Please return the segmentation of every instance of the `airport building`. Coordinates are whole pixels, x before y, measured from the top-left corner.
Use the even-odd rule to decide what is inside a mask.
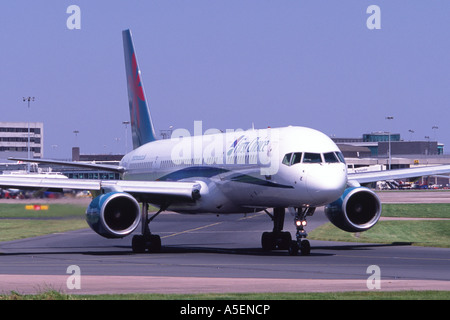
[[[0,162],[5,162],[8,157],[15,157],[28,158],[28,142],[29,140],[30,154],[30,158],[43,158],[44,132],[44,127],[42,122],[0,122]]]
[[[402,140],[400,134],[396,133],[391,134],[384,132],[373,132],[375,133],[365,134],[360,138],[333,138],[333,141],[339,145],[347,146],[360,147],[359,151],[363,153],[365,157],[369,156],[369,152],[371,157],[381,157],[389,155],[389,144],[391,148],[391,155],[416,155],[435,156],[444,154],[444,144],[429,140],[423,141],[406,141]]]
[[[450,164],[450,155],[444,155],[444,145],[436,141],[432,141],[428,139],[425,141],[403,141],[399,133],[373,132],[375,133],[364,134],[359,138],[332,138],[344,155],[348,166],[349,172],[356,171],[384,170],[393,169]],[[442,177],[433,177],[427,180],[422,179],[421,184],[450,185],[450,178]]]

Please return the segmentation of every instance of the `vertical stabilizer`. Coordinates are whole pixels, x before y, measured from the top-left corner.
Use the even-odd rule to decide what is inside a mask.
[[[122,31],[125,61],[129,104],[131,125],[133,146],[134,149],[146,143],[156,140],[155,132],[144,91],[140,70],[138,64],[130,30],[126,30]]]

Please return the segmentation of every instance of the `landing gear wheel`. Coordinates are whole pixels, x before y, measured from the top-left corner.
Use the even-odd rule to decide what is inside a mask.
[[[269,251],[277,249],[281,250],[285,250],[289,248],[290,243],[292,239],[291,234],[288,232],[264,232],[262,235],[261,241],[262,247],[264,251]]]
[[[303,256],[304,254],[305,256],[310,254],[310,248],[311,250],[310,244],[308,240],[302,240],[299,245],[297,241],[291,241],[291,242],[288,249],[289,255],[294,256],[298,255],[299,250]]]
[[[142,253],[148,250],[148,252],[159,252],[161,249],[161,238],[157,235],[155,235],[150,232],[149,223],[155,218],[163,211],[167,209],[168,205],[162,207],[152,217],[148,218],[148,203],[144,202],[142,205],[141,218],[142,234],[138,235],[134,235],[132,239],[132,251],[135,253]]]
[[[277,248],[280,250],[288,250],[292,239],[290,232],[281,232],[277,241]]]
[[[274,249],[275,249],[275,244],[272,232],[264,232],[261,239],[262,249],[265,251],[270,251]]]
[[[134,235],[132,239],[132,251],[135,253],[144,253],[145,251],[145,240],[143,235]]]
[[[300,251],[302,255],[309,255],[310,253],[311,248],[310,244],[308,240],[302,240],[300,244]]]
[[[160,252],[161,250],[161,240],[159,235],[150,235],[150,237],[147,248],[149,252]]]
[[[288,250],[290,255],[298,255],[299,250],[302,255],[309,255],[311,248],[310,244],[308,240],[301,240],[306,238],[307,234],[304,228],[306,225],[306,217],[314,215],[315,207],[306,206],[301,208],[291,208],[291,213],[295,213],[294,220],[297,231],[296,234],[296,240],[293,241],[290,232],[282,231],[283,229],[285,214],[285,208],[279,207],[275,207],[273,211],[273,215],[265,210],[265,211],[271,218],[274,224],[273,231],[271,232],[265,232],[262,234],[261,243],[264,251],[279,250]]]
[[[140,235],[135,235],[132,239],[132,251],[135,253],[144,253],[146,249],[150,252],[159,252],[161,249],[161,240],[159,236],[157,235],[146,235],[148,236]]]
[[[288,249],[289,255],[294,256],[298,255],[299,249],[299,247],[297,241],[291,241],[291,242]]]

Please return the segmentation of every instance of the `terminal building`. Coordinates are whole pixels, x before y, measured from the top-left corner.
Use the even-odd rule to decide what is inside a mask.
[[[441,159],[445,158],[444,153],[444,144],[429,140],[425,141],[403,141],[399,133],[373,132],[375,133],[365,134],[360,138],[332,138],[334,142],[338,145],[345,156],[351,158],[373,158],[402,157],[410,158],[419,157],[429,157],[435,159]]]
[[[366,148],[361,152],[365,151],[364,155],[367,156],[367,152],[370,151],[370,156],[374,157],[385,156],[389,154],[389,144],[391,147],[391,155],[424,155],[429,156],[444,155],[444,145],[435,141],[430,141],[429,139],[426,141],[405,141],[401,139],[400,134],[396,133],[391,134],[384,132],[373,132],[375,133],[365,134],[360,138],[333,138],[334,142],[340,145],[350,145],[350,146]]]
[[[28,142],[29,140],[30,154],[30,158],[43,158],[44,132],[44,126],[42,122],[0,122],[0,162],[4,162],[9,157],[15,157],[28,158]]]
[[[375,133],[364,134],[359,138],[332,138],[345,156],[349,171],[378,170],[399,169],[420,166],[426,166],[450,164],[450,155],[444,155],[444,145],[436,141],[432,141],[428,139],[425,141],[403,141],[399,133],[373,132]],[[433,177],[427,182],[422,179],[422,184],[433,184],[446,186],[450,184],[450,178],[442,177]]]

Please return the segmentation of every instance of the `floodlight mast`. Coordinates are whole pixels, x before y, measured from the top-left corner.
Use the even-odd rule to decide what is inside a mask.
[[[28,137],[27,148],[27,152],[28,160],[31,160],[31,156],[30,137],[30,119],[28,119]],[[26,97],[23,97],[23,102],[27,102],[28,108],[29,111],[30,109],[30,105],[31,101],[35,101],[35,97],[31,97],[30,96]],[[31,163],[29,161],[27,164],[27,173],[30,173],[30,167]]]

